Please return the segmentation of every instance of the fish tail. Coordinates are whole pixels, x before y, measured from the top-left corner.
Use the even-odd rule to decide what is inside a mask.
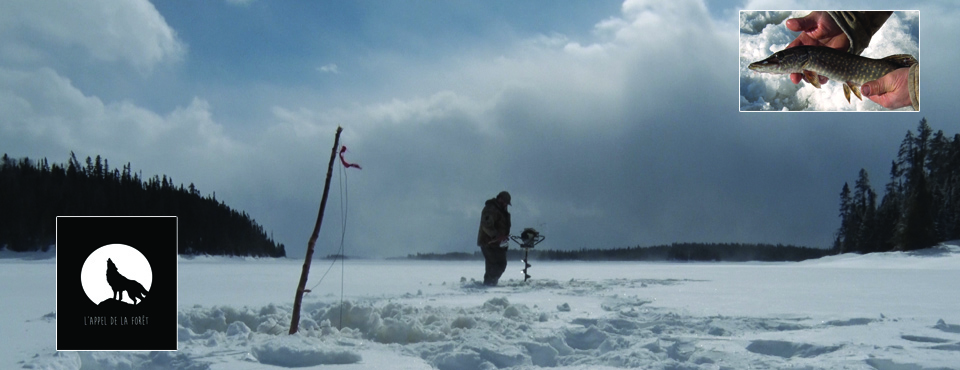
[[[907,54],[894,54],[881,59],[892,63],[896,65],[900,68],[910,67],[913,65],[918,63],[917,59],[911,55]]]

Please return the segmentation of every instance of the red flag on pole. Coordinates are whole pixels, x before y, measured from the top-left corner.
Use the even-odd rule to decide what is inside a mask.
[[[344,158],[344,154],[347,150],[346,146],[341,146],[341,149],[339,154],[341,161],[342,165],[346,168],[348,168],[353,167],[358,169],[362,169],[359,165],[355,164],[348,163]]]

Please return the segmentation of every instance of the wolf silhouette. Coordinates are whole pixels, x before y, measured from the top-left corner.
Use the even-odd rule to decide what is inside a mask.
[[[138,304],[138,298],[141,302],[145,298],[145,294],[148,293],[141,284],[134,280],[128,279],[120,274],[116,266],[111,259],[108,259],[107,264],[107,270],[106,275],[108,284],[111,286],[114,294],[113,298],[117,300],[122,300],[123,291],[127,291],[128,297],[134,302],[134,305]]]

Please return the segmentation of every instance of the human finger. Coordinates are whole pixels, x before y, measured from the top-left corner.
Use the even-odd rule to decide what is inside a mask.
[[[907,79],[909,72],[909,68],[901,68],[883,76],[876,80],[866,82],[860,87],[862,95],[867,97],[884,107],[890,109],[895,109],[911,105],[907,83]]]
[[[810,30],[817,27],[817,20],[819,12],[812,12],[807,15],[803,17],[797,18],[791,18],[786,20],[785,24],[788,29],[795,32],[802,32]]]

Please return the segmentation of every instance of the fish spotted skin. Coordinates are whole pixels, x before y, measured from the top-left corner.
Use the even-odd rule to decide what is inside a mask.
[[[862,101],[859,87],[864,83],[875,80],[897,69],[908,67],[919,62],[913,56],[906,54],[898,54],[879,59],[875,59],[864,57],[827,47],[817,46],[798,46],[780,51],[762,60],[750,64],[749,69],[762,73],[780,74],[799,73],[803,74],[804,79],[816,87],[820,88],[818,75],[822,75],[830,79],[843,83],[845,95],[849,103],[851,90]]]

